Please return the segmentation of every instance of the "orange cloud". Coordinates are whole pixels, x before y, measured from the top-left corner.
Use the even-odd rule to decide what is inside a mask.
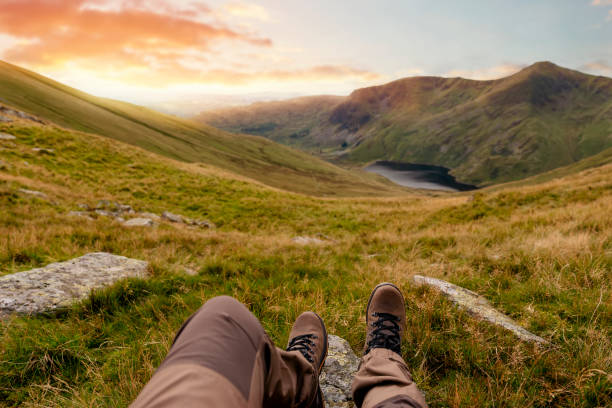
[[[3,57],[11,62],[44,72],[51,72],[66,81],[71,76],[93,76],[98,80],[107,80],[141,86],[161,87],[180,84],[217,84],[234,86],[276,81],[286,82],[317,81],[338,82],[346,80],[365,82],[381,79],[378,74],[342,65],[325,65],[296,69],[276,69],[256,68],[242,56],[241,47],[254,47],[271,50],[272,41],[250,32],[234,29],[221,22],[219,14],[205,5],[196,2],[180,7],[170,0],[0,0],[0,33],[17,40],[5,50]],[[247,18],[266,19],[268,15],[263,7],[247,3],[232,3],[228,6],[233,14]]]
[[[225,10],[230,14],[235,16],[249,18],[264,21],[270,21],[270,17],[266,9],[260,5],[248,3],[231,3],[225,6]]]
[[[193,69],[189,70],[179,65],[156,71],[154,75],[144,77],[138,72],[125,72],[125,79],[131,83],[138,83],[144,85],[158,85],[163,82],[167,85],[185,83],[211,83],[235,86],[245,85],[256,82],[337,82],[351,80],[359,82],[370,82],[382,79],[381,75],[373,72],[340,65],[325,65],[293,70],[279,70],[245,71],[222,69],[203,71]]]
[[[610,75],[612,74],[612,65],[609,64],[603,61],[596,61],[585,64],[581,68],[580,66],[580,70],[595,72]]]
[[[478,80],[490,80],[502,78],[516,73],[525,67],[525,65],[513,64],[501,64],[503,65],[494,66],[489,68],[472,70],[453,70],[447,73],[446,76],[451,77],[459,77]]]
[[[163,1],[125,0],[120,2],[118,10],[111,8],[112,3],[103,1],[69,0],[3,0],[0,10],[0,32],[19,38],[34,40],[5,51],[5,57],[13,62],[42,65],[61,61],[95,57],[115,59],[119,61],[135,62],[138,58],[143,64],[148,53],[161,54],[158,50],[165,52],[183,53],[189,50],[207,51],[214,42],[223,40],[238,41],[257,46],[271,46],[271,40],[246,33],[242,33],[217,23],[206,23],[196,19],[209,11],[204,5],[184,10],[174,8],[170,3]],[[156,8],[153,12],[152,5]]]

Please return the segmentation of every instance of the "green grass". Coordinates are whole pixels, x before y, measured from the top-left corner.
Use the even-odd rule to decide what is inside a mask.
[[[408,327],[402,353],[431,407],[497,406],[512,407],[603,407],[612,405],[612,291],[610,286],[612,265],[612,165],[593,167],[580,173],[560,174],[546,182],[484,190],[474,194],[405,195],[393,198],[349,198],[323,199],[269,188],[206,165],[178,162],[105,138],[55,127],[20,122],[0,125],[0,131],[17,135],[17,142],[0,142],[0,159],[7,165],[0,173],[0,273],[14,273],[99,250],[150,261],[150,279],[123,281],[58,314],[32,317],[14,316],[0,325],[0,404],[8,406],[126,406],[133,400],[165,355],[180,324],[207,299],[220,294],[235,296],[252,310],[278,345],[284,345],[294,318],[304,310],[313,310],[324,316],[329,332],[346,338],[358,353],[364,343],[364,307],[371,288],[380,281],[393,281],[401,287],[407,299]],[[506,331],[475,320],[434,291],[410,284],[414,273],[448,280],[480,293],[527,328],[550,341],[551,347],[539,348],[519,341]],[[155,229],[127,229],[103,217],[91,222],[66,216],[79,203],[93,204],[105,198],[132,205],[138,211],[170,211],[215,222],[216,230],[199,230],[164,223]],[[328,237],[324,246],[299,246],[290,239],[297,235]],[[19,187],[42,191],[49,195],[49,201],[18,193]],[[55,155],[34,154],[32,146],[55,148]],[[184,273],[185,267],[198,271],[195,277]]]
[[[261,137],[229,133],[190,121],[166,115],[144,108],[126,103],[92,96],[21,68],[0,61],[0,101],[69,129],[101,135],[134,145],[167,157],[187,162],[201,162],[218,167],[280,189],[321,196],[352,195],[395,195],[401,190],[364,172],[357,171],[349,172],[308,154],[278,144]]]

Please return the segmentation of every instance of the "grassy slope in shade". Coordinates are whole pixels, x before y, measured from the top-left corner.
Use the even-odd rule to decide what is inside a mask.
[[[409,322],[402,353],[431,407],[603,407],[612,405],[612,288],[612,164],[601,166],[536,185],[507,187],[497,191],[483,190],[475,195],[460,194],[431,197],[413,194],[398,198],[320,199],[279,191],[231,177],[213,167],[174,161],[106,138],[47,126],[21,122],[0,125],[0,131],[17,135],[16,143],[0,140],[0,270],[3,274],[13,273],[101,250],[150,261],[151,279],[123,281],[57,316],[15,317],[0,324],[0,405],[56,407],[127,406],[148,380],[167,351],[180,324],[207,299],[222,294],[235,296],[252,310],[278,345],[285,344],[293,321],[303,310],[314,310],[325,319],[329,332],[348,339],[354,350],[361,350],[364,340],[363,313],[370,289],[380,281],[395,281],[406,295]],[[413,273],[445,279],[483,294],[496,306],[530,330],[551,341],[554,347],[541,349],[521,342],[504,330],[473,319],[432,290],[410,285]],[[164,224],[155,229],[127,229],[103,217],[91,222],[66,215],[80,203],[94,204],[100,199],[118,200],[142,211],[170,211],[215,222],[220,228],[211,231]],[[294,235],[328,236],[325,246],[301,246],[290,241]],[[48,193],[51,202],[18,193],[20,187]],[[56,148],[55,155],[35,154],[33,147]],[[197,277],[184,274],[185,267],[198,271]]]
[[[311,103],[314,99],[301,99],[207,112],[199,116],[199,120],[221,128],[248,132],[255,128],[260,135],[332,158],[341,157],[351,162],[363,164],[375,160],[384,160],[439,165],[452,169],[451,173],[463,182],[477,184],[497,183],[520,179],[573,163],[612,147],[612,79],[593,76],[562,68],[550,63],[537,63],[512,76],[494,81],[476,81],[457,78],[416,77],[403,79],[384,85],[356,90],[350,96],[339,99],[323,99],[317,104]]]
[[[95,97],[66,86],[21,68],[0,61],[0,101],[63,126],[120,140],[168,157],[189,162],[204,162],[259,181],[272,186],[298,192],[320,195],[373,195],[398,193],[399,189],[366,173],[346,171],[312,156],[269,141],[260,137],[233,134],[193,122],[166,115],[141,107],[121,102]]]

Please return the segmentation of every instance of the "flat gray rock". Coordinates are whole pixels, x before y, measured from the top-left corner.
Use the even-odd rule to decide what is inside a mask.
[[[351,384],[354,376],[358,369],[360,360],[355,354],[346,340],[334,335],[328,335],[328,355],[322,371],[320,375],[320,385],[328,408],[350,408],[354,407],[351,394]]]
[[[49,197],[44,193],[39,191],[25,189],[21,188],[23,189],[19,189],[18,191],[24,194],[33,196],[45,199]]]
[[[16,138],[15,136],[5,133],[1,133],[0,131],[0,140],[15,140]]]
[[[52,155],[55,151],[54,149],[40,148],[32,148],[32,151],[36,152],[36,153]]]
[[[147,274],[148,262],[105,253],[92,253],[64,262],[50,264],[44,267],[0,277],[0,317],[4,317],[12,313],[33,314],[48,312],[67,307],[80,300],[87,298],[92,290],[107,287],[119,280],[130,277],[144,278]]]
[[[180,215],[174,214],[167,211],[164,211],[161,216],[163,218],[171,222],[178,223],[183,223],[183,217]]]
[[[454,303],[459,307],[464,309],[477,318],[484,320],[509,330],[522,340],[542,344],[548,344],[546,340],[528,331],[516,323],[511,318],[495,309],[485,298],[469,290],[439,279],[415,275],[413,279],[416,284],[423,285],[427,285],[435,288],[444,294]]]
[[[128,227],[151,227],[155,226],[155,224],[153,220],[146,218],[135,218],[128,220],[123,223],[123,226]]]
[[[146,218],[150,219],[154,221],[158,221],[162,218],[158,215],[153,213],[147,212],[143,212],[138,214],[140,218]]]
[[[326,242],[322,240],[314,237],[301,236],[297,236],[293,238],[292,237],[292,241],[297,244],[302,245],[320,245],[325,243]]]

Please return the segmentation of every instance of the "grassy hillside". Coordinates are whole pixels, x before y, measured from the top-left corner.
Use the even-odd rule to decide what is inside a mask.
[[[375,160],[384,160],[439,165],[452,169],[451,173],[463,182],[483,185],[520,179],[573,163],[612,147],[612,79],[588,75],[562,68],[550,63],[537,63],[512,76],[494,81],[477,81],[455,78],[418,77],[399,80],[385,85],[357,90],[342,100],[326,106],[327,112],[316,111],[317,121],[311,122],[311,110],[307,109],[289,126],[284,119],[287,113],[280,102],[250,108],[258,114],[254,121],[239,108],[203,114],[198,119],[212,125],[239,131],[266,126],[271,130],[257,132],[272,139],[316,152],[321,151],[326,158],[342,158],[354,163],[365,163]]]
[[[217,127],[231,132],[242,133],[264,136],[274,141],[306,150],[318,151],[321,145],[310,133],[311,129],[317,128],[320,123],[324,123],[328,120],[330,111],[346,98],[338,96],[308,96],[283,101],[265,102],[259,102],[248,106],[225,108],[203,113],[196,118],[200,123],[210,123]]]
[[[23,69],[0,61],[0,102],[72,129],[101,135],[134,145],[171,158],[188,162],[203,162],[259,181],[272,186],[298,192],[321,195],[371,195],[388,194],[397,189],[389,184],[381,183],[368,174],[343,170],[310,155],[282,146],[260,137],[232,134],[193,122],[162,114],[134,105],[92,96]]]
[[[250,307],[279,346],[285,344],[293,319],[308,308],[324,316],[329,332],[347,338],[358,354],[364,343],[363,312],[370,289],[380,281],[396,281],[407,297],[408,327],[403,354],[431,407],[503,406],[512,407],[602,407],[612,405],[612,218],[612,165],[599,166],[541,184],[467,194],[428,196],[412,194],[397,198],[323,199],[279,191],[240,179],[207,165],[179,162],[99,136],[25,122],[0,125],[0,131],[17,135],[17,141],[0,141],[0,270],[4,275],[98,251],[107,251],[151,262],[149,280],[128,280],[93,294],[91,299],[55,316],[15,317],[0,323],[0,405],[32,407],[126,406],[137,394],[163,358],[180,323],[210,297],[222,294],[233,295]],[[414,273],[448,280],[485,295],[495,306],[553,344],[542,349],[520,342],[506,331],[472,319],[434,291],[410,284]],[[197,218],[208,218],[219,226],[214,231],[164,224],[155,229],[127,229],[103,217],[91,222],[66,215],[80,203],[94,204],[100,199],[114,199],[142,211],[170,211]],[[299,246],[290,239],[297,235],[324,237],[324,245]],[[19,188],[39,190],[50,196],[47,200],[21,194]],[[33,153],[32,147],[55,148],[55,154]],[[198,272],[195,277],[184,273],[186,267]]]

